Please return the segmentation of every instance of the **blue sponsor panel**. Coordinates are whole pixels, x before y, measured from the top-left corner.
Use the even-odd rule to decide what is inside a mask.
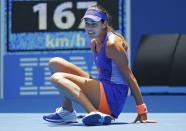
[[[84,30],[84,24],[81,19],[87,8],[91,5],[98,3],[104,6],[113,17],[113,29],[118,32],[124,34],[124,21],[123,17],[125,17],[123,13],[124,9],[124,0],[110,0],[109,3],[104,0],[100,1],[94,0],[68,0],[70,1],[62,0],[8,0],[4,2],[5,22],[4,22],[6,26],[4,40],[5,38],[4,47],[3,59],[4,69],[3,75],[4,85],[3,95],[5,99],[14,98],[32,98],[55,97],[60,94],[57,89],[53,86],[49,80],[51,74],[47,65],[48,61],[51,57],[62,57],[78,66],[84,70],[89,72],[93,77],[97,77],[97,73],[96,68],[92,60],[92,55],[90,52],[89,38]]]
[[[78,66],[84,70],[90,73],[93,77],[97,77],[97,72],[96,68],[92,59],[92,55],[90,51],[82,52],[83,51],[79,52],[78,51],[74,52],[65,52],[53,54],[47,53],[49,54],[44,54],[40,55],[36,54],[30,55],[32,54],[26,55],[6,55],[4,58],[4,65],[5,63],[4,72],[4,87],[6,87],[4,90],[4,94],[5,98],[32,98],[34,95],[34,98],[49,96],[54,96],[59,95],[59,93],[57,89],[53,86],[49,80],[49,78],[51,75],[50,71],[48,67],[48,60],[53,57],[61,57],[69,61]]]

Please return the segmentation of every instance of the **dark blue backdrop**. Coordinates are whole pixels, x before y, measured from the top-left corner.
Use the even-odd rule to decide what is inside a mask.
[[[136,53],[140,39],[143,34],[150,34],[171,33],[186,33],[186,0],[131,0],[131,56],[132,66],[133,66],[135,58]]]

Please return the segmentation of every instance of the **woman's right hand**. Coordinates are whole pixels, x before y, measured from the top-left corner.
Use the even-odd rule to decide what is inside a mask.
[[[143,113],[145,114],[138,114],[138,115],[134,121],[133,123],[135,123],[139,121],[141,123],[158,123],[156,121],[152,120],[148,120],[147,117],[147,113]]]

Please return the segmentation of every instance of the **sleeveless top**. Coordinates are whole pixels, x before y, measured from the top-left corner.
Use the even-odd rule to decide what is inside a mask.
[[[99,73],[98,79],[101,80],[105,80],[110,81],[116,84],[121,84],[128,85],[127,81],[125,79],[121,74],[115,63],[112,59],[107,57],[106,54],[106,50],[105,52],[106,46],[106,42],[108,38],[112,33],[113,32],[108,32],[106,35],[101,47],[98,53],[96,51],[96,44],[94,44],[93,55],[94,53],[94,59],[97,69]]]
[[[113,116],[116,118],[117,118],[122,111],[124,105],[127,97],[128,91],[128,83],[117,67],[117,66],[114,61],[106,56],[106,44],[108,37],[113,33],[111,32],[107,32],[107,33],[102,44],[100,49],[99,52],[96,52],[96,45],[94,42],[93,50],[94,60],[97,67],[97,69],[99,73],[98,80],[100,80],[102,82],[107,100],[108,103]]]

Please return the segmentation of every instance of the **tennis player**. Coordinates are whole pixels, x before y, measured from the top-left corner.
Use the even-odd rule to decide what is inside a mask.
[[[93,53],[93,59],[97,67],[99,74],[99,79],[93,79],[89,74],[78,67],[62,58],[56,57],[49,60],[49,67],[52,73],[50,80],[60,90],[62,98],[62,103],[61,107],[57,108],[55,113],[43,116],[43,119],[50,122],[58,123],[65,122],[63,123],[76,122],[77,120],[77,116],[76,112],[73,107],[72,100],[81,104],[88,113],[83,117],[82,122],[86,125],[106,125],[111,124],[112,120],[117,119],[120,114],[121,113],[127,97],[129,87],[134,97],[136,104],[136,108],[138,115],[135,122],[139,121],[145,123],[154,122],[147,119],[147,108],[144,102],[137,82],[129,66],[127,55],[128,45],[124,38],[119,34],[114,32],[109,24],[110,22],[110,17],[106,10],[99,5],[95,5],[88,8],[83,17],[82,20],[85,24],[85,30],[88,35],[90,39],[90,46]]]

